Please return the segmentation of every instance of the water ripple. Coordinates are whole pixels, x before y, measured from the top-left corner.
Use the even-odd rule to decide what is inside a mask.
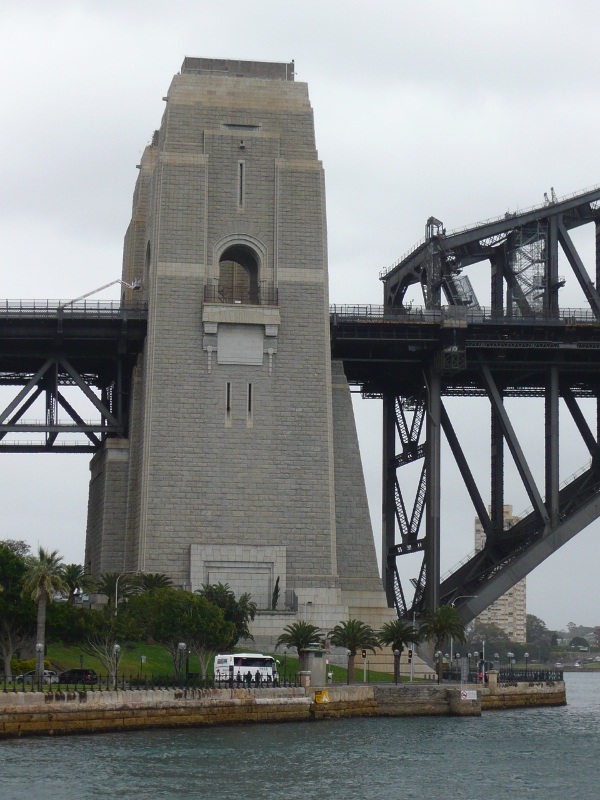
[[[442,796],[451,800],[598,800],[597,767],[600,750],[600,674],[567,675],[568,707],[485,713],[482,718],[384,718],[143,732],[62,738],[11,740],[1,744],[0,800],[22,800],[24,795],[74,800],[146,799],[174,798],[224,800],[260,800],[271,796],[280,800],[308,800],[325,797],[343,800],[407,800]]]

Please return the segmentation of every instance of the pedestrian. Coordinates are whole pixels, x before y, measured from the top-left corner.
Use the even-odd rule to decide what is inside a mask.
[[[259,669],[257,669],[255,677],[255,684],[256,688],[259,688],[261,684],[261,674]]]

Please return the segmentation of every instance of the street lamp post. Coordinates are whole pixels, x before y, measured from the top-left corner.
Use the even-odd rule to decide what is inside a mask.
[[[507,655],[509,662],[509,672],[511,679],[512,677],[512,665],[514,657],[514,653],[508,651]]]
[[[140,290],[142,287],[141,281],[137,281],[135,280],[130,284],[120,279],[117,279],[106,284],[58,306],[59,311],[68,306],[85,299],[106,289],[114,285],[119,284],[126,288],[136,291]]]
[[[459,678],[459,665],[460,653],[456,651],[455,655],[456,663],[456,680],[460,679]],[[460,677],[462,684],[462,673]]]
[[[529,653],[525,651],[524,656],[526,663],[525,678],[527,681],[528,671],[528,663]]]
[[[114,684],[115,690],[117,689],[118,667],[119,660],[121,647],[117,642],[113,646],[113,654],[114,658],[115,668]]]
[[[183,660],[184,654],[187,648],[186,643],[182,642],[178,642],[178,677],[181,686],[181,675],[183,664]]]
[[[143,571],[124,571],[117,576],[115,583],[115,610],[114,615],[117,616],[118,598],[118,586],[120,578],[126,575],[134,575],[143,574]]]
[[[486,684],[485,683],[486,672],[485,651],[485,640],[482,640],[482,685]]]
[[[397,686],[399,676],[400,652],[397,648],[394,651],[394,667],[395,679],[395,683]]]
[[[44,644],[42,643],[36,643],[36,675],[38,683],[38,691],[40,691],[41,685],[43,681],[44,667],[44,658],[43,660]]]

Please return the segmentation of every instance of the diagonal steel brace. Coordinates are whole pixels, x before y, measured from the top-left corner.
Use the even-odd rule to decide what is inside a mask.
[[[504,438],[507,443],[530,500],[537,514],[546,525],[549,521],[549,517],[513,428],[489,368],[486,364],[481,364],[480,368],[483,382],[494,412],[501,426]]]

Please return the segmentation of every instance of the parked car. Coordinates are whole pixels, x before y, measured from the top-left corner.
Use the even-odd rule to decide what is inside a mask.
[[[15,682],[24,684],[25,685],[30,685],[37,681],[35,670],[16,676],[15,677]],[[43,679],[43,683],[47,685],[58,683],[59,678],[57,672],[52,670],[44,670]]]
[[[59,677],[60,683],[75,684],[88,684],[90,685],[98,683],[98,676],[94,669],[85,669],[75,668],[61,672]]]
[[[556,662],[555,665],[555,667],[560,668],[563,666],[561,662]]]

